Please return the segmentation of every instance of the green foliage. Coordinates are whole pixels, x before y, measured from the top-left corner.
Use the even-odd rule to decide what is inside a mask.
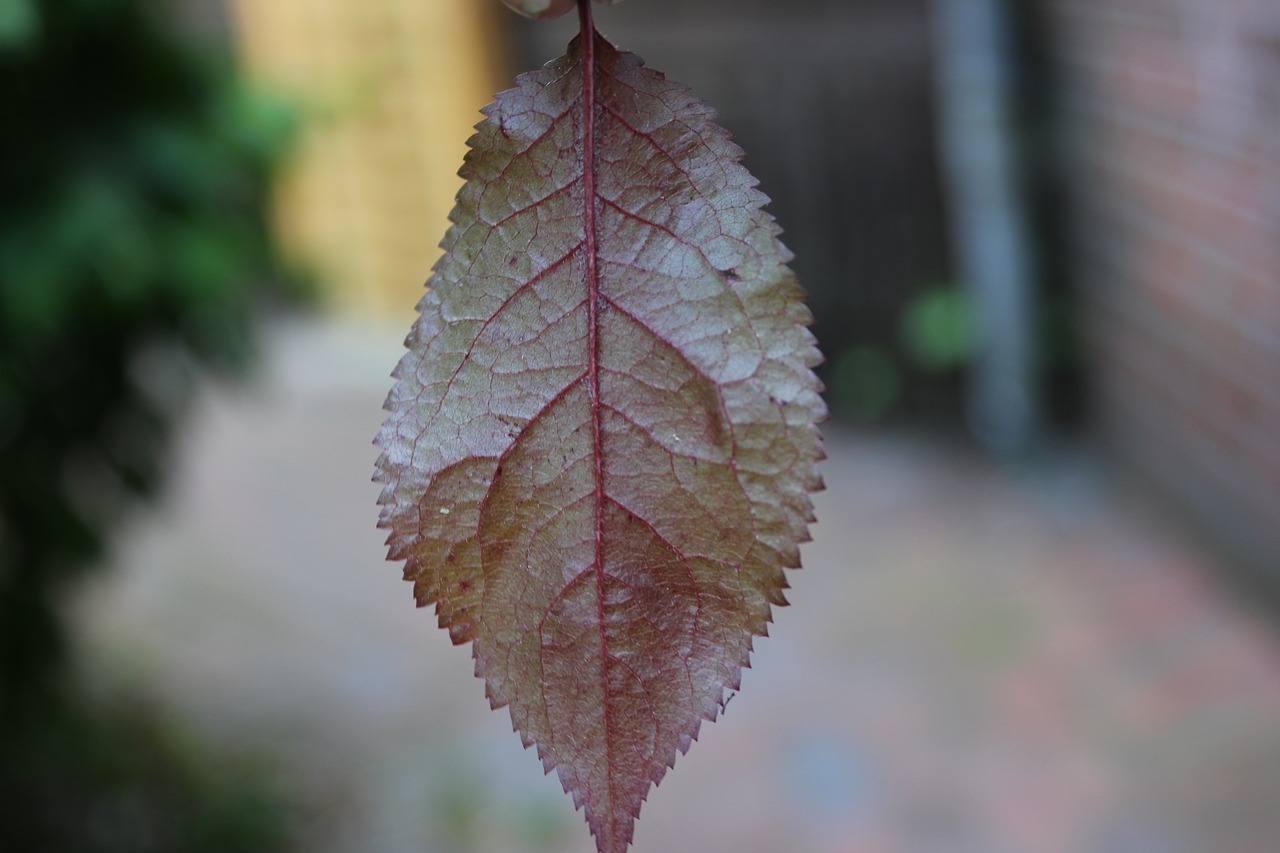
[[[880,342],[865,342],[838,353],[827,367],[826,376],[832,407],[836,415],[865,423],[873,423],[905,412],[918,415],[930,381],[960,375],[974,357],[976,338],[970,296],[961,288],[949,284],[922,288],[909,299],[893,336]]]
[[[224,66],[186,51],[141,2],[120,0],[5,0],[0,11],[0,107],[5,127],[0,155],[0,520],[0,750],[56,707],[64,679],[65,638],[57,604],[69,582],[97,563],[109,525],[132,498],[153,492],[159,480],[166,438],[195,364],[231,369],[244,363],[254,308],[289,280],[274,251],[264,221],[266,185],[290,134],[288,111],[243,90]]]
[[[19,48],[33,40],[37,36],[39,20],[33,0],[8,0],[0,6],[0,50]]]
[[[883,348],[871,345],[860,345],[842,351],[831,366],[829,382],[835,413],[865,422],[876,421],[891,413],[897,407],[902,391],[902,379],[900,370],[890,354]]]
[[[149,708],[130,707],[87,710],[64,706],[52,709],[38,724],[24,728],[23,739],[7,743],[0,773],[0,849],[54,853],[269,853],[291,849],[294,807],[274,771],[247,758],[214,755]]]
[[[964,366],[972,358],[975,345],[975,333],[969,296],[963,289],[953,286],[938,286],[926,290],[914,296],[907,307],[902,320],[901,335],[904,347],[917,365],[930,372],[954,371]]]
[[[472,140],[453,222],[390,396],[378,467],[391,559],[404,559],[419,605],[433,604],[455,643],[470,641],[492,705],[508,706],[515,726],[584,811],[601,853],[625,851],[643,799],[721,706],[726,688],[736,689],[755,636],[763,635],[806,537],[821,442],[815,425],[825,414],[812,368],[819,360],[789,256],[737,149],[698,97],[598,37],[583,3],[583,34],[563,57],[498,97]]]

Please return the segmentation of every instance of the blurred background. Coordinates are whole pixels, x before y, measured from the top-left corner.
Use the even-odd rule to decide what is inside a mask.
[[[739,695],[644,807],[635,851],[851,853],[855,851],[1273,851],[1280,848],[1280,167],[1280,8],[1271,0],[789,0],[633,0],[597,13],[604,34],[709,100],[748,155],[811,296],[832,417],[814,540]],[[451,646],[384,558],[371,475],[381,404],[456,191],[466,137],[493,92],[563,51],[575,21],[528,22],[485,0],[0,0],[0,851],[421,851],[471,853],[592,850],[580,816],[485,700],[465,651]]]

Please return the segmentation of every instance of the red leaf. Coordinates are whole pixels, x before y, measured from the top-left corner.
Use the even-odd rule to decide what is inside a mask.
[[[389,397],[377,469],[390,559],[404,560],[419,605],[433,604],[455,643],[474,641],[473,653],[493,707],[509,706],[515,727],[584,810],[600,851],[626,851],[643,799],[718,710],[726,688],[736,689],[754,637],[765,634],[771,605],[784,605],[784,567],[798,567],[822,450],[815,424],[825,413],[811,368],[819,359],[786,251],[736,148],[700,99],[588,30],[593,41],[574,40],[566,55],[497,97],[471,141],[453,220]]]

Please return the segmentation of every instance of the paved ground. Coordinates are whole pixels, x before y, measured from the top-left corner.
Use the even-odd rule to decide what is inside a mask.
[[[1280,632],[1217,588],[1213,561],[1168,525],[1113,493],[1086,457],[1062,456],[1021,475],[998,471],[961,451],[917,438],[832,431],[816,530],[790,599],[726,713],[651,797],[638,828],[635,853],[852,853],[856,851],[1188,853],[1280,850]],[[504,713],[489,713],[465,650],[452,647],[383,556],[370,475],[388,370],[399,355],[399,331],[297,325],[276,330],[266,372],[251,391],[210,393],[195,412],[167,504],[135,525],[122,542],[117,572],[82,598],[87,668],[106,684],[135,684],[158,695],[216,741],[266,748],[288,768],[311,811],[307,851],[377,853],[588,853],[586,828],[531,753],[522,751]]]

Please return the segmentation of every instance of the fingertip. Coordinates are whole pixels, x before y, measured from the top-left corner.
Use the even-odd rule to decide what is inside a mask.
[[[546,19],[558,17],[566,13],[576,5],[576,0],[501,0],[505,5],[517,12],[528,17]]]

